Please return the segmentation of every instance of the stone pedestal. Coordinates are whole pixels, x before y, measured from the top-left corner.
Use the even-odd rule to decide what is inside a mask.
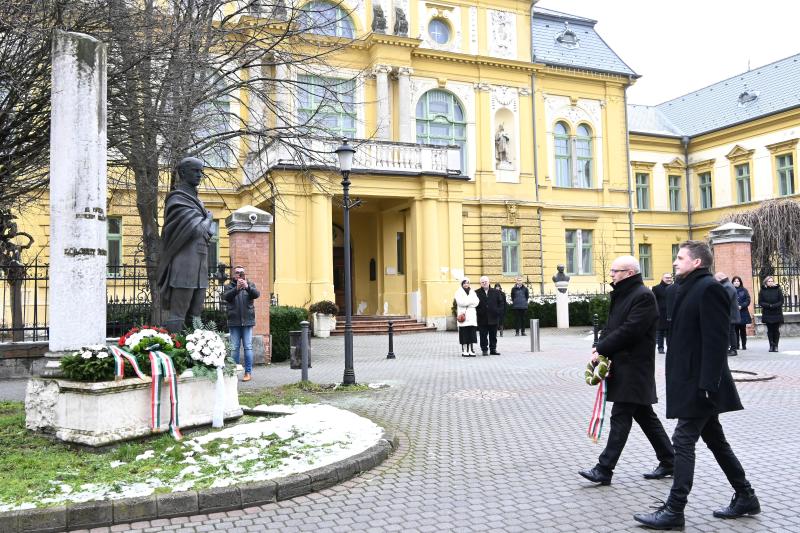
[[[254,301],[256,323],[253,332],[254,364],[270,364],[271,354],[269,318],[271,285],[270,280],[270,236],[273,219],[272,214],[251,206],[244,206],[231,214],[226,220],[230,249],[230,262],[232,269],[237,265],[244,266],[249,280],[255,283],[260,293],[260,297]]]
[[[730,279],[737,275],[742,279],[743,285],[751,295],[750,313],[753,321],[747,328],[748,335],[755,335],[755,324],[754,306],[759,292],[753,286],[751,245],[753,230],[749,227],[734,223],[727,223],[710,231],[710,238],[714,256],[714,271],[721,271],[727,274]]]
[[[28,383],[26,395],[26,429],[53,435],[60,440],[92,446],[102,446],[151,434],[151,381],[133,378],[110,382],[88,383],[58,379],[32,378]],[[215,391],[215,380],[204,378],[179,378],[178,389],[179,394],[178,419],[181,428],[210,424],[212,420],[213,402]],[[224,418],[228,419],[241,417],[243,413],[238,401],[238,379],[236,375],[225,378],[225,399]],[[164,432],[169,431],[170,406],[169,387],[165,384],[161,391],[160,427]]]

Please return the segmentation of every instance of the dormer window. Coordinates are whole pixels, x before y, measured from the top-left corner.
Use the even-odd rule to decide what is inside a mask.
[[[561,45],[568,48],[577,48],[579,45],[579,39],[576,33],[570,29],[569,22],[565,21],[565,27],[563,31],[556,37],[556,41]]]
[[[738,102],[740,107],[744,107],[753,102],[757,100],[759,93],[756,91],[750,91],[746,89],[738,96]]]

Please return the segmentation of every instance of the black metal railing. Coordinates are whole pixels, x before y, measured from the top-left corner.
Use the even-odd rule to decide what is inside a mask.
[[[48,314],[48,265],[35,264],[9,267],[0,272],[0,285],[2,292],[0,296],[0,342],[41,341],[49,339]]]
[[[763,280],[770,275],[781,288],[784,295],[783,312],[800,312],[800,264],[796,265],[788,265],[780,262],[777,266],[771,266],[759,269],[754,268],[753,275],[753,291],[751,297],[757,313],[761,311],[758,301],[758,296],[759,292],[763,286]]]

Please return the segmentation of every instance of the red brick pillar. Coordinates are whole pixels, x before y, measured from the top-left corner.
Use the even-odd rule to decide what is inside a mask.
[[[750,313],[753,318],[753,323],[748,326],[748,335],[753,335],[755,331],[755,321],[754,306],[758,291],[753,287],[751,245],[753,230],[749,227],[733,223],[727,223],[709,232],[714,255],[714,270],[725,272],[730,279],[737,275],[742,279],[743,285],[751,295]]]
[[[244,206],[226,218],[226,225],[229,237],[230,263],[232,268],[237,265],[245,266],[248,280],[254,282],[260,293],[260,297],[254,301],[256,320],[253,338],[254,363],[270,364],[271,360],[270,329],[269,321],[271,284],[270,279],[270,235],[273,218],[271,214],[251,206]]]

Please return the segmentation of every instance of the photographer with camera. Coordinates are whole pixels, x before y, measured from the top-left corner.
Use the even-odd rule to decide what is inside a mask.
[[[234,267],[233,277],[224,290],[222,296],[226,304],[229,330],[232,347],[232,357],[238,365],[240,358],[240,349],[242,342],[244,346],[244,365],[245,371],[242,381],[248,381],[252,379],[253,352],[252,348],[253,328],[255,324],[255,317],[254,300],[258,298],[260,294],[254,283],[247,280],[244,266],[238,265]]]

